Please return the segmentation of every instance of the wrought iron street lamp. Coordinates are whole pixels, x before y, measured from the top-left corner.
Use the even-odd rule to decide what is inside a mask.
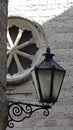
[[[33,77],[36,88],[38,94],[39,100],[41,103],[53,103],[57,102],[57,101],[62,85],[65,74],[65,69],[63,69],[60,65],[56,63],[53,59],[54,54],[51,54],[50,52],[50,48],[47,48],[47,53],[43,54],[44,56],[45,54],[45,59],[38,65],[36,66],[34,70]]]
[[[40,64],[35,67],[32,73],[33,77],[33,79],[37,92],[40,104],[39,102],[39,104],[35,104],[25,103],[19,102],[9,101],[9,112],[8,125],[10,128],[14,127],[14,122],[20,122],[24,120],[25,118],[29,118],[34,112],[41,109],[45,111],[42,113],[46,116],[50,115],[49,114],[49,110],[52,106],[53,104],[57,102],[59,95],[61,89],[65,74],[66,71],[58,64],[53,60],[53,56],[55,55],[50,53],[50,49],[48,48],[47,47],[47,52],[44,54],[42,54],[46,57],[45,58]]]

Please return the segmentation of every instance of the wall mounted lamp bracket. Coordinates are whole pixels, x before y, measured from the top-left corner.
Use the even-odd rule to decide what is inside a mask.
[[[35,104],[25,103],[21,102],[9,101],[9,105],[8,109],[9,107],[8,114],[8,122],[7,126],[10,128],[13,128],[16,122],[21,122],[27,118],[30,118],[33,113],[39,110],[42,110],[43,111],[43,115],[46,116],[50,115],[49,114],[49,109],[51,109],[51,108],[53,104],[54,103],[49,104],[45,103],[46,104]]]

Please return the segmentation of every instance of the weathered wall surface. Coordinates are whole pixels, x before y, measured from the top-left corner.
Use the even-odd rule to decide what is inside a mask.
[[[6,36],[7,22],[7,0],[6,1],[4,0],[0,0],[0,130],[5,130],[6,128],[7,122],[7,118],[8,114],[7,116],[8,108],[7,104],[8,104],[5,93],[6,85]]]
[[[6,72],[6,33],[7,23],[6,19],[7,21],[7,0],[6,1],[6,2],[3,0],[4,1],[0,1],[0,76],[1,74],[0,78],[0,82],[4,85],[2,86],[6,86],[6,74],[5,76]]]
[[[18,0],[9,0],[8,15],[11,16],[19,16],[30,19],[30,20],[35,21],[41,25],[42,25],[45,35],[47,42],[47,46],[51,46],[50,47],[53,53],[55,53],[56,57],[55,56],[56,61],[66,69],[66,75],[61,93],[59,99],[57,103],[52,109],[50,112],[50,116],[46,118],[40,113],[39,112],[32,115],[33,116],[29,119],[26,119],[24,122],[17,124],[13,130],[37,130],[73,130],[73,0],[41,0],[43,1],[37,0]],[[8,89],[7,93],[13,98],[17,98],[17,99],[21,100],[25,97],[26,97],[26,99],[28,94],[24,94],[29,92],[29,100],[31,96],[31,93],[33,93],[32,85],[30,85],[31,80],[28,86],[26,91],[26,88],[27,84],[18,87],[14,86],[14,90],[13,88]],[[31,97],[34,97],[34,94],[32,94],[33,96]],[[22,90],[21,88],[22,86]]]

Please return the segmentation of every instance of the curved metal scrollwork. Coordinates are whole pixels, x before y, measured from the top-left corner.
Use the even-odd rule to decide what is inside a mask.
[[[47,104],[43,105],[45,104],[41,105],[38,105],[34,104],[36,105],[32,104],[19,102],[9,101],[9,109],[8,113],[9,111],[8,116],[8,127],[13,128],[14,126],[14,122],[20,122],[27,118],[28,118],[36,111],[41,110],[39,109],[44,110],[43,113],[44,116],[48,116],[49,114],[49,110],[52,106],[52,103],[51,105]]]

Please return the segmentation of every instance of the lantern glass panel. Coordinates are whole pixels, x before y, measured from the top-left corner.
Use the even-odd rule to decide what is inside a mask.
[[[35,87],[36,92],[39,100],[40,100],[40,98],[38,86],[38,82],[35,70],[32,71],[32,76]]]
[[[60,71],[55,71],[54,74],[53,87],[53,98],[56,99],[58,98],[58,96],[62,83],[64,76],[64,72]]]
[[[38,76],[40,84],[41,91],[43,99],[45,100],[49,99],[50,95],[50,88],[51,84],[50,86],[51,82],[51,70],[39,70],[38,72]]]

